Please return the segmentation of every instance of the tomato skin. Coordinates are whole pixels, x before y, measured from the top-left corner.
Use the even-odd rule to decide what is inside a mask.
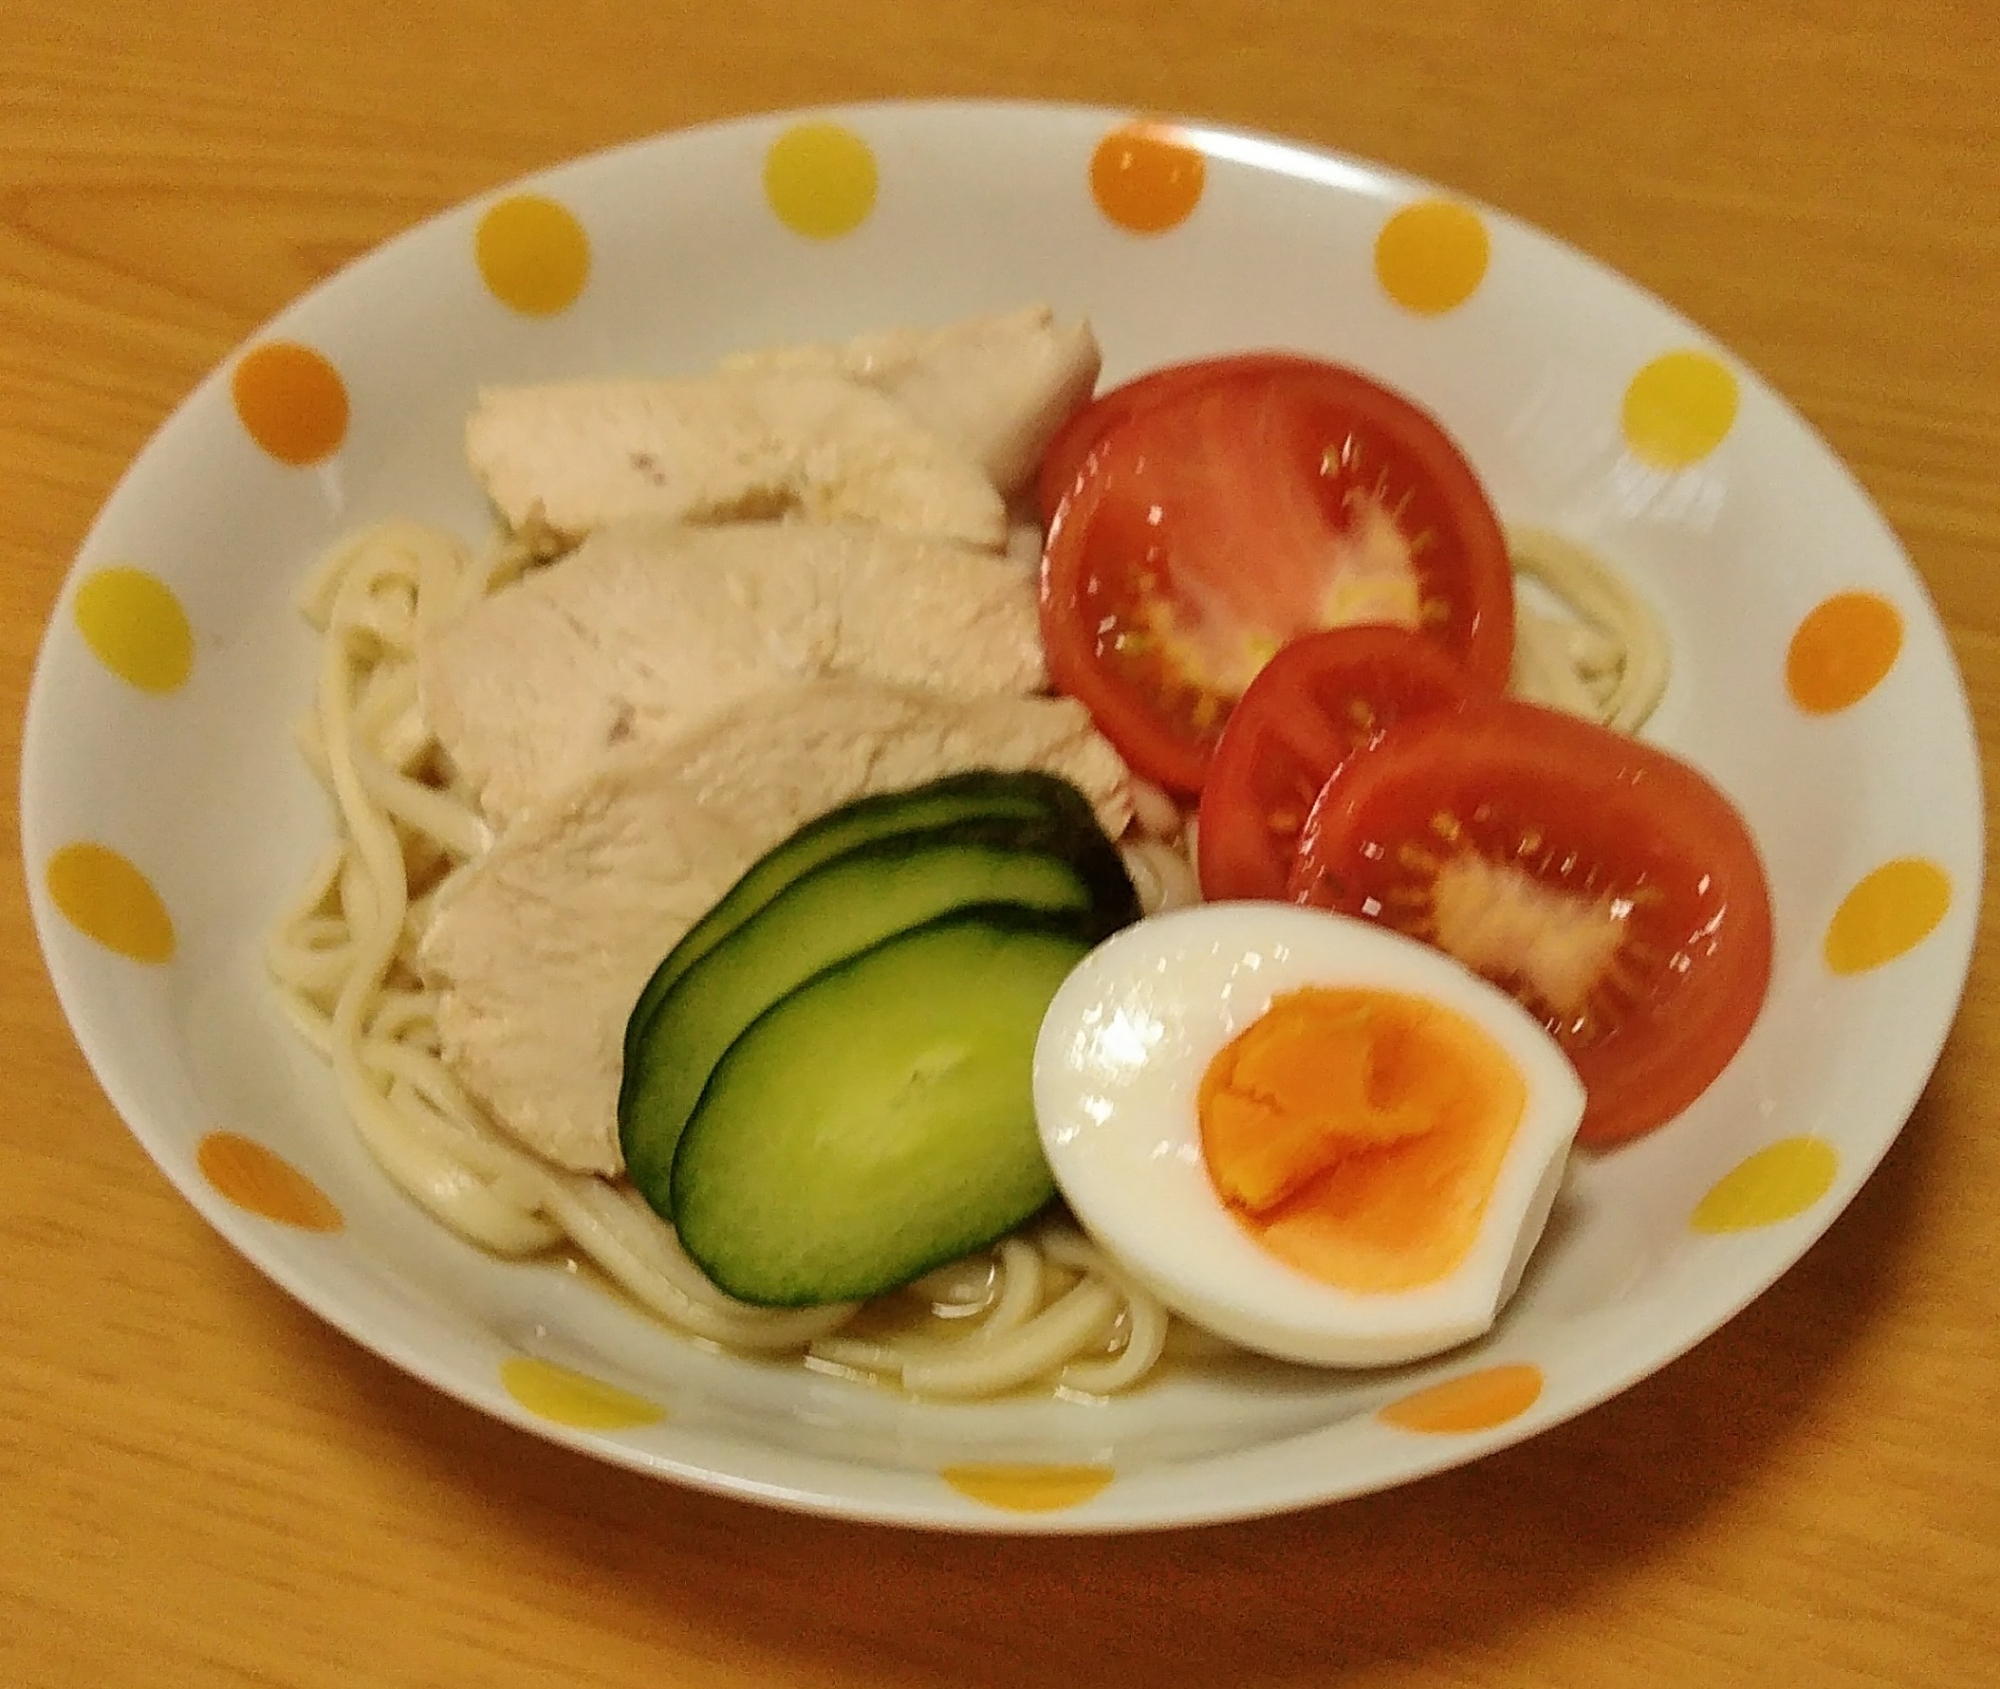
[[[1207,767],[1211,744],[1176,732],[1158,719],[1139,690],[1110,683],[1084,604],[1083,540],[1108,485],[1103,478],[1085,475],[1060,503],[1047,529],[1039,583],[1039,626],[1052,688],[1084,703],[1097,726],[1136,773],[1177,795],[1199,794]]]
[[[1040,622],[1053,680],[1088,706],[1099,726],[1140,773],[1175,792],[1198,794],[1228,713],[1264,661],[1289,641],[1328,626],[1386,622],[1419,628],[1484,683],[1503,686],[1512,662],[1514,612],[1512,567],[1496,515],[1465,457],[1428,413],[1359,373],[1312,359],[1260,354],[1169,371],[1096,436],[1053,514],[1043,555]]]
[[[1673,1118],[1708,1087],[1747,1037],[1768,991],[1773,947],[1769,886],[1749,827],[1727,798],[1696,769],[1656,748],[1540,706],[1502,699],[1473,701],[1452,712],[1405,718],[1334,771],[1313,808],[1288,888],[1293,899],[1376,920],[1439,945],[1514,994],[1541,1017],[1575,1066],[1589,1096],[1579,1142],[1601,1148],[1636,1137]],[[1568,908],[1594,910],[1616,949],[1592,974],[1589,995],[1556,1004],[1540,987],[1522,933],[1561,943],[1545,892],[1566,894]],[[1437,890],[1470,854],[1531,889],[1497,898],[1485,908],[1487,936],[1515,921],[1504,960],[1465,952],[1494,940],[1441,919]]]
[[[1382,625],[1356,625],[1305,635],[1280,650],[1247,687],[1222,731],[1203,786],[1199,812],[1198,874],[1204,899],[1283,899],[1301,833],[1317,797],[1336,767],[1407,715],[1455,707],[1475,694],[1478,685],[1432,642],[1404,629]]]
[[[1043,453],[1037,474],[1037,500],[1045,525],[1053,521],[1063,498],[1069,493],[1093,448],[1121,422],[1154,404],[1187,392],[1211,380],[1239,374],[1255,374],[1281,368],[1311,368],[1318,362],[1301,354],[1273,351],[1257,351],[1176,364],[1151,371],[1098,395],[1068,418]]]

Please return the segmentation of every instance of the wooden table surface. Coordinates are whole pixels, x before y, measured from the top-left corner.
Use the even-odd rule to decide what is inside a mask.
[[[563,1453],[442,1399],[317,1322],[222,1244],[154,1171],[93,1084],[60,1017],[30,932],[11,817],[0,987],[9,1068],[0,1149],[0,1683],[11,1685],[1214,1685],[1992,1685],[2000,1677],[2000,983],[1987,942],[1935,1081],[1879,1174],[1802,1265],[1697,1352],[1582,1420],[1476,1466],[1352,1504],[1239,1526],[1107,1541],[936,1538],[787,1516],[677,1490]],[[199,376],[292,295],[414,220],[525,171],[610,142],[754,109],[898,94],[1036,95],[1193,113],[1299,136],[1424,174],[1555,231],[1664,295],[1760,368],[1843,453],[1903,538],[1942,608],[1988,744],[2000,733],[2000,11],[1983,0],[1431,0],[892,0],[466,1],[0,1],[0,675],[11,765],[33,652],[68,560],[124,464]]]

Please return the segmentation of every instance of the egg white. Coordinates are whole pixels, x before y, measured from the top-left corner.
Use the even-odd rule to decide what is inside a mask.
[[[1307,1364],[1353,1367],[1395,1364],[1433,1355],[1485,1333],[1513,1292],[1548,1218],[1583,1111],[1584,1091],[1572,1066],[1541,1025],[1512,999],[1439,951],[1364,921],[1284,903],[1212,903],[1148,917],[1100,945],[1063,983],[1044,1018],[1035,1052],[1033,1087],[1042,1143],[1061,1191],[1084,1229],[1177,1313],[1242,1346]],[[1266,1012],[1277,994],[1313,985],[1369,987],[1418,995],[1466,1016],[1493,1037],[1518,1066],[1526,1085],[1526,1104],[1467,1257],[1444,1279],[1405,1291],[1358,1293],[1328,1285],[1268,1254],[1232,1217],[1211,1181],[1201,1149],[1197,1096],[1203,1073],[1220,1047]]]

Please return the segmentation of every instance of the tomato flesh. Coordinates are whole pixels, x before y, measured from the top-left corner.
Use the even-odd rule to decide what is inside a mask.
[[[1184,394],[1219,377],[1262,373],[1277,369],[1316,367],[1317,361],[1292,352],[1257,351],[1169,366],[1143,375],[1101,394],[1068,418],[1043,453],[1038,470],[1037,496],[1044,523],[1052,521],[1063,498],[1069,493],[1093,448],[1121,422],[1156,403]]]
[[[1456,706],[1475,693],[1475,683],[1437,646],[1417,634],[1391,626],[1350,626],[1309,634],[1283,647],[1251,682],[1227,720],[1207,773],[1199,808],[1198,874],[1204,897],[1211,901],[1240,898],[1283,899],[1305,820],[1335,767],[1408,715]]]
[[[1055,513],[1044,554],[1041,588],[1042,631],[1055,684],[1087,704],[1102,729],[1139,772],[1177,792],[1198,793],[1230,709],[1265,663],[1294,638],[1332,626],[1387,623],[1422,633],[1482,683],[1504,686],[1513,646],[1512,572],[1499,524],[1471,468],[1435,421],[1407,401],[1350,370],[1307,360],[1283,360],[1168,382],[1095,439]]]
[[[1476,700],[1452,711],[1406,718],[1335,769],[1309,815],[1288,888],[1295,900],[1378,921],[1435,944],[1513,995],[1541,1019],[1575,1065],[1589,1096],[1579,1141],[1601,1147],[1640,1135],[1674,1117],[1709,1086],[1748,1035],[1769,987],[1772,935],[1769,888],[1747,823],[1701,773],[1664,752],[1570,716],[1513,700]]]

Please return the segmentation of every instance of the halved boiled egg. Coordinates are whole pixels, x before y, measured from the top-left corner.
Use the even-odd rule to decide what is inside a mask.
[[[1486,1332],[1513,1291],[1548,1218],[1584,1108],[1584,1089],[1560,1048],[1519,1004],[1438,951],[1367,922],[1283,903],[1215,903],[1149,917],[1109,939],[1068,977],[1050,1005],[1037,1039],[1033,1086],[1041,1139],[1059,1187],[1080,1224],[1171,1308],[1224,1338],[1285,1359],[1330,1366],[1388,1365],[1435,1354]]]

